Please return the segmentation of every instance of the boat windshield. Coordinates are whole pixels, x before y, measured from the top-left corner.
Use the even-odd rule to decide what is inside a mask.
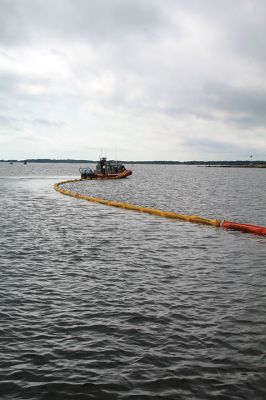
[[[125,171],[125,169],[124,165],[120,162],[111,160],[110,161],[102,160],[97,164],[96,169],[96,173],[101,173],[103,167],[105,168],[105,172],[111,174],[119,173]]]
[[[81,174],[83,173],[90,174],[95,172],[89,167],[85,168],[79,168],[79,170]]]

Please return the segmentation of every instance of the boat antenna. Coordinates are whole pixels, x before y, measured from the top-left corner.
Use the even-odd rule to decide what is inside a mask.
[[[252,155],[251,153],[250,158],[250,163],[252,164],[253,153]]]

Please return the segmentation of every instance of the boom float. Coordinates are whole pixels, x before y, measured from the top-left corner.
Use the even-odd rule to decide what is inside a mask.
[[[134,205],[128,203],[112,201],[80,194],[80,193],[67,190],[61,188],[61,184],[70,183],[81,181],[81,179],[77,180],[67,180],[59,182],[54,185],[54,189],[59,192],[66,195],[76,198],[98,203],[105,205],[116,207],[129,210],[151,214],[167,218],[176,219],[190,222],[197,223],[219,227],[227,229],[256,234],[266,236],[266,227],[240,223],[215,219],[210,219],[192,215],[181,214],[173,212],[166,211]]]

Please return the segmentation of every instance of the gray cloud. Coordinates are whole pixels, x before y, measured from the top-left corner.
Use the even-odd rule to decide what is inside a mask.
[[[26,42],[30,42],[35,39],[46,36],[49,38],[61,38],[69,40],[73,40],[82,39],[88,41],[101,40],[99,41],[123,40],[131,35],[141,34],[149,36],[150,29],[157,29],[167,24],[167,20],[162,9],[158,5],[158,1],[154,1],[148,0],[144,2],[140,0],[136,0],[133,2],[126,2],[122,0],[99,0],[95,1],[91,0],[78,0],[74,1],[68,0],[47,1],[37,0],[29,0],[23,3],[16,0],[1,0],[0,40],[5,44],[10,44]]]
[[[0,43],[8,46],[8,45],[22,42],[26,39],[30,39],[29,33],[27,27],[26,20],[23,15],[24,13],[20,3],[16,1],[12,0],[1,0],[0,7]]]
[[[255,154],[259,159],[262,153],[260,147],[249,143],[240,143],[238,144],[230,142],[229,140],[225,142],[221,140],[217,139],[212,139],[209,137],[203,137],[199,139],[192,137],[184,138],[183,143],[184,149],[192,153],[202,154],[203,160],[219,160],[224,159],[231,160],[236,158],[245,160],[249,159],[250,154]],[[235,157],[237,153],[238,157]]]
[[[184,138],[183,142],[186,147],[192,149],[192,148],[196,148],[204,153],[212,154],[223,153],[227,153],[225,154],[231,153],[231,154],[235,153],[238,149],[238,146],[234,144],[228,142],[224,142],[220,140],[215,140],[208,137],[208,138],[204,137],[199,139],[187,137],[188,138]]]
[[[104,139],[109,147],[116,140],[125,151],[124,156],[134,159],[134,151],[130,149],[140,136],[143,141],[143,148],[148,149],[151,143],[157,143],[154,152],[158,155],[160,146],[158,138],[166,136],[170,143],[164,153],[175,154],[174,147],[180,148],[179,157],[183,156],[181,145],[188,149],[190,139],[199,152],[220,150],[225,153],[231,140],[233,153],[242,152],[244,146],[259,146],[266,158],[266,145],[262,145],[266,125],[265,108],[266,104],[265,47],[263,42],[266,32],[266,5],[258,0],[243,0],[216,2],[209,0],[189,0],[185,1],[165,0],[137,0],[133,1],[117,0],[45,0],[0,0],[0,104],[1,108],[0,131],[10,121],[8,130],[23,129],[30,138],[53,130],[53,135],[47,139],[59,143],[64,135],[66,151],[73,148],[73,131],[78,145],[84,141],[88,132],[96,148]],[[12,120],[16,114],[17,121]]]
[[[254,89],[244,88],[236,88],[226,84],[222,85],[219,85],[215,83],[210,83],[205,85],[206,98],[208,99],[208,105],[214,109],[226,112],[228,114],[224,118],[229,121],[235,122],[243,127],[259,126],[264,127],[266,126],[266,116],[265,112],[266,108],[266,90],[258,88]]]

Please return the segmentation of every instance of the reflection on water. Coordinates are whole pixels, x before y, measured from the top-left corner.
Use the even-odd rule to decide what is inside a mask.
[[[264,399],[266,394],[265,379],[265,315],[266,307],[265,238],[252,235],[155,217],[86,202],[61,195],[52,189],[52,184],[65,178],[78,176],[78,165],[46,164],[0,165],[1,214],[0,254],[1,266],[0,294],[1,334],[0,397],[4,399],[174,399]],[[184,166],[134,166],[132,177],[122,181],[79,182],[71,185],[82,193],[175,211],[265,225],[265,171],[261,170],[201,168]]]

